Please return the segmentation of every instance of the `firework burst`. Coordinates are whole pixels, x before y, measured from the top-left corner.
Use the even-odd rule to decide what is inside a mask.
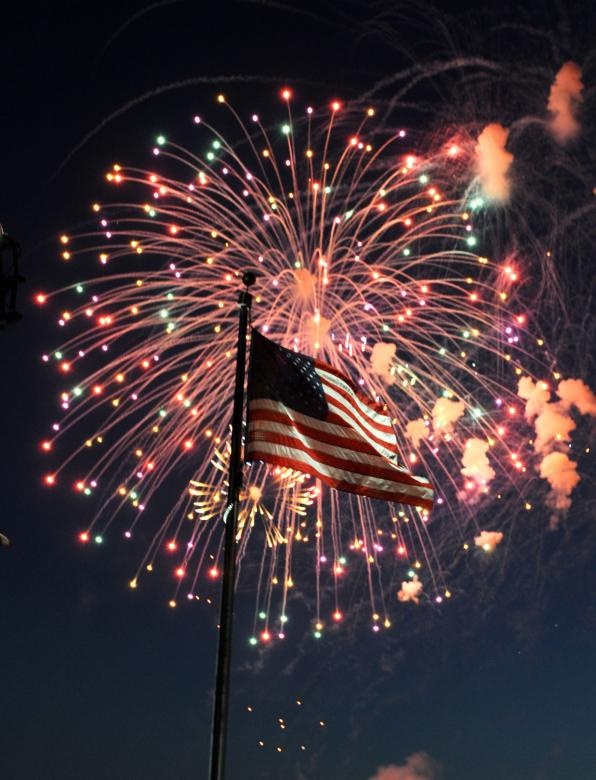
[[[527,461],[532,433],[516,388],[521,375],[546,376],[543,342],[516,290],[526,281],[522,262],[482,255],[482,236],[474,232],[474,208],[454,184],[462,179],[461,151],[451,143],[423,155],[408,146],[406,131],[388,134],[375,125],[375,109],[347,110],[336,100],[322,110],[293,111],[291,90],[282,90],[285,118],[276,125],[238,114],[222,94],[217,99],[231,141],[196,115],[197,154],[159,135],[150,171],[115,163],[105,178],[122,195],[113,205],[92,204],[97,227],[85,235],[60,237],[64,262],[96,257],[102,274],[37,300],[76,295],[81,302],[60,311],[59,326],[75,333],[46,356],[70,382],[59,397],[64,414],[41,447],[47,452],[66,446],[72,453],[44,478],[48,486],[68,481],[84,496],[100,492],[96,516],[80,533],[81,542],[104,539],[109,530],[132,538],[141,522],[153,537],[130,584],[136,588],[144,572],[163,564],[190,599],[220,576],[222,535],[237,324],[233,306],[244,270],[258,271],[252,324],[283,346],[317,356],[352,377],[366,394],[387,401],[394,416],[401,462],[431,478],[439,494],[435,513],[334,493],[310,477],[256,463],[247,470],[237,537],[240,577],[255,575],[256,604],[253,643],[285,635],[286,609],[298,576],[306,589],[308,571],[316,584],[314,634],[343,619],[341,580],[350,573],[367,584],[374,631],[389,626],[396,601],[441,601],[452,596],[447,576],[457,557],[475,550],[474,537],[482,538],[478,515],[487,504],[499,534],[513,509],[533,507],[527,496],[535,476]]]

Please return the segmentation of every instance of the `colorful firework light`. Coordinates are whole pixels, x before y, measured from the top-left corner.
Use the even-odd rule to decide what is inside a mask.
[[[118,535],[132,540],[140,524],[152,538],[129,585],[137,589],[146,574],[160,568],[174,583],[171,607],[182,597],[199,598],[220,576],[237,323],[236,302],[244,270],[257,271],[252,324],[280,344],[321,358],[354,378],[366,393],[386,401],[393,412],[401,462],[434,481],[438,498],[434,513],[336,493],[307,475],[255,463],[246,468],[237,543],[240,578],[257,594],[252,645],[285,636],[292,593],[314,587],[314,636],[344,619],[342,579],[356,577],[368,594],[373,631],[389,627],[402,602],[440,602],[451,597],[449,572],[457,556],[493,551],[519,509],[530,510],[537,492],[531,420],[517,391],[520,377],[548,395],[553,368],[545,369],[545,344],[528,314],[528,287],[520,261],[482,256],[483,237],[474,233],[474,208],[451,183],[460,181],[465,152],[451,144],[421,155],[409,147],[406,131],[388,135],[375,125],[375,109],[345,109],[338,100],[320,109],[294,110],[292,92],[283,89],[284,121],[267,127],[257,114],[243,118],[221,94],[216,103],[238,124],[232,142],[196,115],[197,154],[158,135],[150,171],[115,163],[105,178],[118,194],[116,204],[93,203],[94,227],[88,235],[60,237],[63,261],[82,263],[95,258],[101,272],[89,281],[37,296],[38,303],[69,300],[69,308],[60,308],[58,325],[74,334],[42,359],[54,364],[67,383],[59,398],[63,414],[40,447],[61,458],[60,466],[44,475],[47,486],[65,483],[83,496],[99,495],[79,540],[98,543]],[[490,507],[490,529],[481,528],[484,507]]]

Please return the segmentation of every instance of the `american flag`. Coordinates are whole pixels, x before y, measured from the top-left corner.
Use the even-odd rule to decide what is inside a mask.
[[[390,418],[382,405],[374,402],[361,394],[351,380],[335,369],[310,357],[279,346],[252,329],[248,386],[248,433],[245,454],[247,463],[256,460],[291,468],[314,476],[335,489],[384,500],[408,504],[430,510],[433,505],[433,490],[428,480],[415,476],[398,464],[397,442]]]

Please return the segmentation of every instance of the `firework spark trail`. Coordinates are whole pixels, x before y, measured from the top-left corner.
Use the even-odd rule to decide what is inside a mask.
[[[238,560],[257,559],[248,547],[251,535],[263,539],[257,578],[258,589],[253,641],[285,635],[286,609],[294,583],[295,551],[304,544],[314,551],[317,608],[313,631],[319,637],[326,622],[342,620],[340,581],[351,568],[365,570],[374,631],[392,625],[386,590],[405,576],[422,587],[415,594],[439,603],[451,595],[445,579],[455,547],[469,549],[480,530],[475,517],[478,505],[502,499],[509,507],[494,513],[495,522],[505,520],[513,504],[532,508],[526,497],[532,486],[530,428],[524,419],[516,385],[520,376],[546,372],[538,346],[543,343],[516,297],[524,267],[477,254],[472,212],[453,189],[453,166],[461,165],[449,149],[421,156],[409,151],[404,131],[385,138],[374,126],[374,109],[356,114],[333,101],[325,119],[311,108],[294,118],[289,90],[282,91],[288,113],[275,138],[255,114],[247,125],[221,95],[217,101],[239,124],[241,137],[232,143],[197,116],[194,121],[205,144],[202,157],[159,136],[150,172],[116,163],[106,176],[109,184],[132,193],[133,201],[93,206],[99,232],[75,238],[61,237],[63,260],[95,254],[103,270],[118,268],[72,288],[85,302],[59,315],[60,326],[80,330],[52,353],[60,371],[78,380],[60,395],[64,416],[42,448],[49,451],[82,435],[80,443],[45,480],[53,485],[76,467],[75,489],[82,494],[105,491],[95,519],[81,534],[81,541],[98,540],[132,508],[124,535],[129,539],[151,504],[176,491],[130,586],[137,587],[141,572],[152,571],[164,552],[175,557],[174,577],[190,598],[220,573],[221,536],[220,507],[224,502],[230,401],[235,355],[236,324],[232,308],[244,269],[252,267],[260,273],[253,309],[254,325],[280,344],[318,357],[351,376],[369,396],[391,400],[401,462],[423,470],[439,489],[439,519],[430,520],[426,512],[330,493],[310,477],[253,463],[247,475],[238,534]],[[415,441],[407,432],[413,420],[419,425]]]
[[[72,148],[50,177],[47,183],[51,183],[69,163],[73,157],[109,124],[119,117],[143,103],[163,94],[199,85],[213,85],[246,84],[255,83],[260,84],[273,83],[278,84],[286,80],[282,77],[272,77],[265,75],[226,74],[215,76],[195,76],[161,85],[133,98],[106,116]],[[299,79],[300,83],[309,84],[307,80]]]
[[[425,125],[423,134],[432,145],[449,133],[464,150],[476,144],[486,126],[497,122],[510,131],[506,149],[513,154],[508,208],[490,209],[483,215],[476,213],[476,222],[487,242],[487,253],[497,256],[514,247],[522,254],[554,315],[566,317],[565,308],[577,307],[577,295],[572,298],[564,282],[566,275],[591,279],[592,275],[587,264],[594,237],[593,185],[595,169],[592,136],[595,92],[591,86],[595,53],[584,11],[568,6],[550,9],[557,20],[556,32],[522,9],[499,9],[497,25],[492,14],[485,8],[450,14],[438,7],[413,5],[407,11],[382,3],[368,23],[368,31],[381,46],[393,51],[400,66],[393,75],[382,75],[371,89],[380,110],[395,127],[395,116]],[[570,232],[569,214],[582,214],[581,222]],[[555,329],[549,334],[553,343],[558,340]]]
[[[103,58],[108,50],[119,37],[131,26],[142,17],[152,12],[180,2],[180,0],[156,0],[158,1],[147,5],[126,19],[109,38],[102,47],[96,56],[96,62],[99,63]]]

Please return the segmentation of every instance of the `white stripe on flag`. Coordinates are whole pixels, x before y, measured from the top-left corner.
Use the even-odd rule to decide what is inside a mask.
[[[253,445],[258,452],[303,464],[308,472],[313,471],[322,476],[328,476],[333,480],[339,482],[345,482],[355,486],[362,486],[391,495],[404,494],[414,499],[433,501],[433,489],[428,487],[418,487],[397,481],[359,474],[327,465],[312,457],[302,450],[282,445],[260,441]]]
[[[333,385],[342,390],[350,396],[354,405],[372,422],[382,426],[387,426],[391,429],[391,418],[387,415],[380,413],[373,408],[372,401],[368,403],[356,395],[350,385],[335,374],[329,372],[315,364],[316,366],[316,371],[319,376],[327,386]]]
[[[428,480],[414,476],[391,460],[365,450],[373,447],[368,440],[361,438],[356,430],[330,423],[290,410],[281,403],[266,399],[256,399],[249,404],[250,417],[246,454],[247,460],[258,459],[285,464],[318,477],[335,487],[366,495],[418,505],[432,506],[433,490]]]
[[[250,403],[251,409],[260,410],[268,410],[285,415],[289,421],[295,421],[334,436],[360,442],[364,442],[382,456],[390,461],[393,466],[397,462],[397,453],[371,440],[366,431],[361,427],[356,425],[351,417],[347,416],[343,411],[330,406],[330,409],[346,422],[345,426],[313,418],[288,408],[279,402],[268,399],[256,399]],[[394,437],[392,442],[397,442]]]

